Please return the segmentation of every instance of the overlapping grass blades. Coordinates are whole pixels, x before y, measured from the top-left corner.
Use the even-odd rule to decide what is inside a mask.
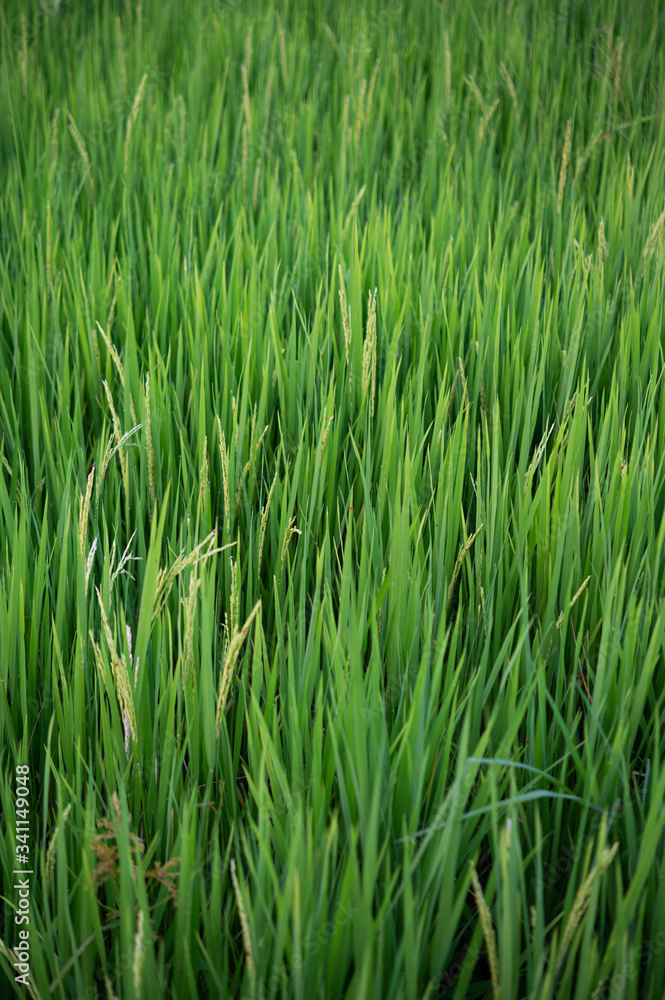
[[[20,761],[31,765],[31,968],[36,996],[458,997],[659,997],[665,972],[664,750],[665,390],[663,379],[663,23],[656,3],[329,4],[145,3],[5,5],[0,21],[0,526],[0,868],[7,887],[14,867],[13,772]],[[14,897],[3,889],[0,966],[11,990]]]

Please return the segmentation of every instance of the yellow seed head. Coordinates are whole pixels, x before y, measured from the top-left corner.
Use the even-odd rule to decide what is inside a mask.
[[[141,993],[144,958],[144,914],[142,909],[139,909],[138,914],[136,935],[134,940],[133,973],[133,981],[135,996],[139,997]]]
[[[244,63],[241,68],[243,87],[243,99],[245,118],[245,122],[248,128],[251,128],[251,107],[249,91],[247,66]]]
[[[151,507],[154,511],[156,501],[155,484],[154,459],[152,440],[151,427],[150,398],[150,378],[149,373],[146,377],[145,396],[144,410],[145,416],[146,438],[146,444],[148,467],[148,475]]]
[[[572,119],[568,119],[566,129],[562,159],[559,178],[557,205],[557,213],[561,213],[562,202],[571,148]]]
[[[148,74],[144,74],[140,82],[127,123],[124,149],[123,170],[125,176],[127,172],[129,145],[132,127],[138,116],[140,109],[145,84]]]
[[[473,868],[471,876],[475,900],[478,910],[486,946],[490,968],[494,1000],[500,1000],[501,992],[499,981],[499,975],[498,956],[495,933],[491,917],[476,870]]]
[[[241,647],[247,635],[250,626],[261,606],[262,601],[258,600],[241,630],[236,630],[229,642],[223,666],[216,713],[216,739],[219,739],[224,712],[237,658]]]
[[[252,948],[250,929],[248,920],[241,893],[236,871],[235,858],[230,861],[230,872],[236,900],[236,904],[241,924],[242,929],[245,959],[248,972],[253,983],[254,982],[255,974],[255,969]]]
[[[125,380],[123,364],[115,348],[97,320],[97,326],[99,331],[102,336],[118,373],[123,389],[125,386]],[[115,295],[114,297],[114,304],[115,302]]]
[[[590,579],[592,575],[588,575],[578,590],[572,598],[569,607],[572,608],[575,603],[584,590]]]
[[[204,512],[206,503],[209,484],[208,462],[207,449],[207,434],[204,441],[204,448],[199,480],[200,482],[200,508],[202,517]]]
[[[85,560],[85,554],[87,530],[91,497],[95,472],[95,464],[93,463],[87,482],[85,495],[81,495],[81,501],[79,521],[79,552],[82,560]]]
[[[296,516],[294,515],[291,519],[286,529],[282,547],[281,558],[280,573],[282,572],[288,546],[290,540],[294,533],[301,534],[301,531],[295,527]]]
[[[465,81],[474,94],[479,105],[481,116],[484,116],[486,109],[486,105],[481,92],[472,76],[465,77]]]
[[[455,583],[465,557],[471,546],[485,525],[482,523],[469,539],[467,543],[461,547],[457,558],[451,582],[449,586],[447,598],[447,604],[449,607],[451,601]]]
[[[605,848],[597,864],[591,871],[576,894],[570,914],[565,926],[555,961],[555,976],[558,974],[571,941],[587,907],[595,880],[601,876],[613,860],[618,850],[619,843],[615,842],[610,848]]]
[[[516,92],[514,85],[507,68],[503,60],[500,65],[500,72],[509,91],[514,108],[515,115],[518,125],[520,120],[519,110]]]
[[[341,306],[343,328],[344,334],[346,363],[349,368],[349,382],[351,387],[352,371],[349,355],[349,350],[351,342],[351,324],[350,309],[348,306],[345,291],[342,268],[340,263],[338,266],[340,281],[340,287],[339,294]]]
[[[258,204],[259,184],[261,168],[261,159],[258,159],[256,165],[254,179],[252,199],[252,207],[254,212],[256,212],[258,208]]]
[[[333,420],[332,414],[324,423],[322,432],[321,447],[321,454],[322,456],[325,446],[330,426]]]
[[[123,446],[123,437],[118,416],[115,409],[111,392],[107,382],[103,379],[103,384],[111,412],[116,443],[118,449],[126,498],[129,500],[129,479],[127,455]],[[107,463],[105,462],[104,467],[104,472]]]
[[[159,617],[178,575],[199,560],[205,561],[230,546],[225,546],[218,548],[214,548],[216,537],[216,530],[214,530],[188,554],[183,550],[174,561],[170,568],[160,568],[157,579],[154,602],[153,623]]]
[[[61,825],[57,824],[51,837],[46,855],[45,870],[45,884],[47,891],[49,887],[55,862],[55,857],[60,826]],[[71,804],[68,804],[62,815],[62,823],[63,829],[71,810]]]
[[[119,655],[116,648],[100,590],[96,588],[97,597],[101,613],[103,629],[111,662],[114,682],[118,701],[129,732],[137,745],[137,726],[130,680],[124,655]]]
[[[380,59],[377,58],[372,74],[368,91],[366,108],[365,113],[365,126],[367,126],[369,122],[370,113],[373,100],[373,96],[380,63]]]
[[[377,291],[375,288],[374,295],[370,295],[366,336],[363,348],[362,390],[363,396],[371,385],[371,414],[374,415],[374,405],[376,377],[377,334],[376,321],[376,301]]]
[[[260,572],[262,553],[266,530],[271,500],[277,479],[278,471],[276,471],[268,496],[267,500],[262,512],[261,519],[259,542],[257,578],[260,578]]]
[[[364,101],[367,84],[366,80],[363,78],[361,86],[354,131],[355,135],[355,142],[356,148],[358,147],[360,142],[362,125],[364,118]]]
[[[92,193],[94,192],[90,161],[85,143],[70,112],[68,110],[69,126],[69,130],[74,140],[83,161]]]
[[[662,237],[663,227],[665,223],[665,206],[663,211],[655,223],[648,237],[644,248],[642,273],[644,273],[647,263],[652,257],[657,246],[659,250],[662,245]]]
[[[222,472],[224,496],[224,505],[226,522],[227,536],[230,536],[230,515],[231,511],[229,489],[228,466],[228,454],[224,432],[222,431],[220,418],[217,415],[217,421]]]
[[[57,159],[58,145],[58,124],[60,109],[57,108],[52,119],[50,149],[50,170],[51,174],[54,171]]]
[[[483,116],[480,123],[478,136],[479,142],[482,141],[484,134],[490,119],[499,105],[499,100],[497,99],[487,110]]]
[[[87,596],[87,590],[90,576],[98,541],[98,536],[95,536],[95,538],[90,549],[86,563],[85,574],[85,593]]]
[[[185,613],[185,636],[183,658],[183,685],[187,683],[194,660],[193,648],[194,634],[194,623],[197,593],[200,586],[200,579],[195,568],[190,576],[189,591],[187,599],[183,601]]]

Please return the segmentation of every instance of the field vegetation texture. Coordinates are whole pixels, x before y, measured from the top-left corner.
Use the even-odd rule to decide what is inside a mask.
[[[665,24],[659,3],[426,2],[267,4],[48,1],[4,4],[0,17],[0,539],[1,995],[63,1000],[184,998],[662,998],[665,979],[665,103]],[[16,985],[16,766],[29,765],[30,977]]]

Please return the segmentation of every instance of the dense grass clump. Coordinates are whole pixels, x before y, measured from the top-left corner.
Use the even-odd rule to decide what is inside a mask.
[[[0,12],[0,749],[1,995],[66,998],[459,998],[661,998],[665,976],[665,117],[665,18],[658,2],[550,0],[254,4],[252,0],[14,1]],[[16,984],[18,840],[16,766],[29,765],[29,980]]]

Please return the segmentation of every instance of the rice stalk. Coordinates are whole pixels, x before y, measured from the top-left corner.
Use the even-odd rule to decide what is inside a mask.
[[[118,416],[115,409],[111,392],[107,382],[103,379],[102,384],[104,387],[112,417],[116,446],[119,452],[122,475],[126,498],[129,499],[129,488],[128,459],[123,444],[123,437]]]
[[[89,580],[98,543],[98,536],[96,535],[89,551],[85,569],[85,594],[87,597],[87,592]]]
[[[523,492],[524,498],[532,482],[535,472],[538,467],[541,458],[545,451],[547,443],[556,424],[553,422],[548,431],[546,431],[532,460],[526,472]]]
[[[278,469],[274,477],[267,499],[262,511],[261,517],[258,554],[257,579],[260,579],[260,573],[262,554],[271,500],[277,479],[278,475]]]
[[[557,213],[561,215],[561,210],[571,148],[572,124],[572,120],[570,117],[567,121],[562,158],[559,176],[557,202]]]
[[[647,264],[653,256],[657,244],[662,237],[663,228],[665,223],[665,203],[663,210],[652,228],[646,241],[643,253],[643,257],[642,274],[644,274]]]
[[[134,951],[132,967],[132,973],[134,992],[136,997],[141,996],[144,960],[144,912],[142,908],[138,909],[137,929],[134,940]]]
[[[580,596],[583,592],[586,586],[591,578],[590,574],[584,581],[578,590],[572,598],[569,605],[569,608],[572,608],[575,603]]]
[[[168,569],[161,567],[158,573],[154,600],[153,623],[161,615],[164,605],[179,574],[199,560],[204,562],[235,544],[231,543],[214,549],[216,538],[216,530],[213,530],[207,537],[188,553],[183,549]]]
[[[230,864],[230,871],[236,902],[238,913],[241,923],[243,939],[245,959],[252,986],[251,990],[253,996],[255,991],[255,967],[252,948],[250,928],[236,872],[236,866],[235,859],[231,859]]]
[[[216,739],[219,740],[222,722],[235,666],[240,649],[245,639],[250,626],[261,607],[261,600],[258,600],[255,605],[241,630],[236,630],[230,638],[223,665],[216,713],[215,726]]]
[[[95,472],[95,465],[93,462],[87,481],[85,494],[81,495],[78,538],[79,544],[79,553],[82,560],[85,561],[85,553],[87,532],[91,499]]]
[[[259,184],[262,160],[258,159],[256,164],[254,178],[252,197],[252,209],[255,214],[258,210],[259,202]]]
[[[365,127],[367,127],[369,123],[370,114],[373,101],[374,92],[380,64],[380,58],[377,57],[370,80],[367,98],[365,114]]]
[[[148,75],[145,72],[142,77],[127,121],[123,161],[123,172],[126,177],[128,162],[129,146],[131,135],[133,125],[137,120],[141,105],[145,83]]]
[[[582,157],[578,158],[576,165],[576,169],[572,186],[575,187],[577,180],[589,159],[597,143],[601,141],[607,133],[602,129],[594,134]]]
[[[241,68],[243,91],[243,104],[245,119],[245,124],[248,130],[251,128],[251,106],[248,79],[248,71],[246,66],[244,63]]]
[[[224,434],[219,416],[217,416],[217,423],[218,431],[223,483],[224,501],[224,508],[226,523],[227,538],[230,535],[230,512],[231,514],[229,487],[228,466],[228,452]]]
[[[358,149],[360,142],[362,126],[364,119],[365,112],[364,108],[364,104],[367,82],[364,78],[361,83],[360,94],[359,96],[354,130],[355,144],[356,149]]]
[[[94,194],[93,182],[92,178],[90,161],[85,143],[77,127],[71,112],[68,111],[69,126],[69,130],[76,145],[83,162],[85,169],[87,178],[89,182],[91,191]]]
[[[108,351],[119,375],[120,380],[123,390],[125,387],[125,380],[123,364],[118,354],[116,349],[97,320],[97,327],[106,345]]]
[[[349,356],[349,350],[351,342],[351,322],[350,309],[347,304],[344,282],[341,264],[338,265],[340,283],[339,296],[340,300],[344,335],[346,363],[349,370],[349,385],[351,390],[352,378],[352,367]]]
[[[203,456],[199,476],[199,482],[200,486],[199,493],[200,512],[202,517],[204,513],[206,503],[209,485],[208,461],[207,450],[207,434],[204,440]]]
[[[282,547],[280,565],[280,576],[282,572],[288,547],[291,537],[295,534],[299,534],[303,533],[295,527],[296,515],[293,515],[285,531]]]
[[[374,416],[374,407],[376,379],[377,338],[376,305],[377,289],[374,289],[374,296],[370,295],[366,336],[363,348],[362,389],[363,396],[371,384],[371,415]]]
[[[201,583],[197,570],[196,564],[190,576],[188,597],[182,602],[184,606],[184,628],[185,636],[183,658],[183,689],[188,682],[191,674],[193,679],[192,671],[194,660],[193,646],[194,642],[194,624],[197,594]]]
[[[481,122],[484,117],[486,112],[486,104],[481,92],[473,77],[471,76],[465,76],[465,82],[473,93],[479,106],[481,117]]]
[[[505,63],[501,60],[500,67],[500,71],[506,85],[510,94],[514,109],[515,117],[518,124],[520,123],[520,118],[519,109],[516,91],[511,77]]]
[[[482,140],[490,119],[498,107],[500,103],[499,99],[496,99],[490,107],[486,111],[482,117],[479,127],[478,138],[479,144]]]
[[[474,891],[474,899],[476,903],[483,931],[490,969],[493,995],[494,1000],[501,1000],[501,989],[499,981],[499,970],[496,937],[490,912],[486,902],[480,881],[474,866],[471,873],[471,879]]]
[[[112,671],[116,693],[125,725],[125,749],[128,760],[129,756],[128,734],[130,734],[136,746],[138,742],[136,719],[130,681],[124,654],[120,655],[117,650],[104,605],[100,589],[96,588],[97,596],[102,618],[102,626],[112,666]],[[91,633],[94,649],[95,643]]]
[[[60,108],[58,107],[54,112],[51,124],[50,150],[49,177],[51,182],[56,167],[58,155],[58,127]]]
[[[148,466],[148,480],[151,506],[151,510],[154,511],[156,501],[154,456],[152,440],[150,400],[150,374],[148,373],[146,377],[144,409],[145,417],[146,441],[146,446]]]
[[[451,582],[448,589],[447,602],[449,608],[456,580],[466,555],[474,541],[485,525],[481,523],[478,529],[471,535],[466,544],[461,547],[456,561]]]
[[[557,976],[565,958],[570,943],[588,905],[595,881],[602,876],[613,860],[618,850],[619,842],[617,841],[612,846],[604,849],[598,862],[591,871],[576,894],[570,914],[565,926],[555,961],[555,977]]]
[[[341,51],[339,45],[335,36],[332,30],[328,24],[324,22],[324,29],[334,48],[337,55],[341,55]]]
[[[235,633],[237,629],[239,617],[239,598],[238,575],[238,557],[235,562],[230,556],[229,560],[231,580],[230,589],[230,600],[229,611],[226,616],[225,629],[225,635],[222,656],[222,661],[224,662],[231,638]]]
[[[58,822],[55,827],[49,843],[46,855],[44,878],[45,887],[47,891],[49,890],[53,870],[55,862],[55,857],[60,829],[60,825]],[[71,802],[65,809],[62,814],[62,827],[64,827],[71,810]]]

